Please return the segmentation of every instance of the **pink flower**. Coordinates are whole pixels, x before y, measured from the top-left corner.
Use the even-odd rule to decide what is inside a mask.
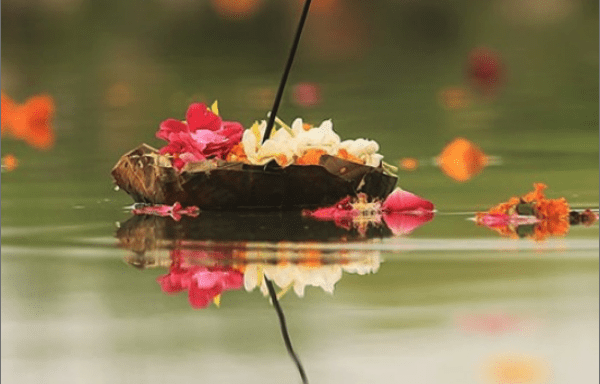
[[[211,111],[202,103],[193,103],[188,109],[185,122],[173,119],[168,119],[162,122],[156,136],[170,143],[160,150],[160,154],[170,154],[174,156],[173,165],[180,170],[187,162],[200,161],[212,156],[220,158],[225,158],[234,145],[240,142],[243,132],[243,127],[238,122],[225,122],[217,115]]]
[[[432,212],[435,208],[433,203],[409,192],[397,188],[394,192],[387,197],[381,208],[383,212],[423,213],[428,212]]]
[[[182,266],[179,250],[174,250],[171,256],[173,261],[168,274],[157,278],[157,282],[160,284],[163,291],[168,294],[175,294],[187,290],[190,304],[194,308],[198,309],[207,307],[213,299],[224,291],[240,289],[243,285],[243,273],[229,267]]]
[[[407,235],[414,231],[417,228],[434,219],[434,212],[407,213],[395,212],[383,212],[383,219],[394,235]]]

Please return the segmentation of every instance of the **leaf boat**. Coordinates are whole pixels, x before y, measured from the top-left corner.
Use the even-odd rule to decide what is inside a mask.
[[[291,165],[281,168],[275,161],[262,165],[256,165],[227,161],[215,158],[197,162],[187,163],[180,171],[173,167],[170,160],[156,149],[146,144],[143,144],[122,156],[111,172],[115,184],[131,196],[135,202],[171,205],[178,201],[185,206],[194,205],[203,210],[238,210],[243,209],[266,210],[293,210],[322,207],[334,204],[345,196],[355,196],[360,193],[364,193],[371,198],[383,199],[391,193],[397,183],[397,177],[386,174],[382,167],[374,167],[360,164],[330,155],[322,155],[317,165]]]

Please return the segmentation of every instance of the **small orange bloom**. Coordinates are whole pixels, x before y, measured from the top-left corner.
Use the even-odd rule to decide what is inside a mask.
[[[487,156],[473,143],[463,138],[457,138],[447,145],[437,159],[438,164],[443,172],[454,180],[461,182],[467,181],[477,174],[488,164],[489,160]]]
[[[240,162],[247,163],[248,165],[249,162],[245,153],[242,143],[237,143],[239,144],[234,145],[231,150],[228,154],[226,158],[227,161],[236,162]]]

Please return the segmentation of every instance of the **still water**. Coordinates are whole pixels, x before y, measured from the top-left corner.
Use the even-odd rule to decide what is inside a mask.
[[[157,147],[163,145],[154,136],[160,122],[170,117],[182,119],[190,102],[218,100],[222,117],[249,126],[269,111],[298,10],[272,1],[248,21],[234,22],[215,16],[208,5],[195,7],[179,2],[108,3],[103,9],[85,1],[41,2],[38,10],[14,1],[2,1],[2,90],[19,102],[44,91],[57,103],[54,121],[56,145],[44,152],[3,136],[2,155],[15,154],[20,164],[13,172],[2,172],[1,343],[2,383],[159,383],[177,381],[267,383],[300,383],[300,377],[283,344],[277,315],[261,282],[261,275],[273,279],[294,345],[311,383],[594,383],[599,381],[598,226],[572,226],[567,235],[540,241],[505,238],[468,220],[477,212],[529,191],[534,181],[547,184],[549,198],[565,197],[573,209],[598,208],[598,2],[554,0],[555,8],[542,10],[531,0],[524,9],[513,1],[392,4],[382,0],[377,8],[358,1],[332,1],[310,19],[279,115],[288,122],[299,115],[315,123],[331,118],[341,138],[367,137],[378,141],[386,161],[396,165],[406,156],[419,160],[417,170],[399,172],[399,185],[435,203],[436,216],[396,236],[385,224],[349,230],[287,213],[258,215],[202,212],[195,220],[132,216],[127,206],[133,202],[125,193],[114,191],[109,171],[123,153],[144,142]],[[444,175],[432,160],[456,136],[470,139],[496,161],[467,182],[459,183]],[[495,49],[503,67],[495,94],[478,95],[464,69],[473,48],[482,45]],[[178,290],[190,270],[201,271],[215,269],[224,288],[219,299]],[[145,17],[130,21],[132,11]]]

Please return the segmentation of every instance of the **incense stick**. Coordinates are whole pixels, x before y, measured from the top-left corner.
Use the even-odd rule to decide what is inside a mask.
[[[275,98],[273,107],[269,116],[269,118],[262,142],[263,144],[269,138],[274,125],[275,118],[282,98],[284,89],[287,81],[299,42],[301,33],[308,13],[311,2],[311,0],[306,0],[296,33],[281,81]]]
[[[289,335],[284,315],[282,309],[280,305],[272,282],[265,276],[264,279],[266,284],[275,309],[277,313],[279,320],[282,334],[287,351],[290,356],[296,365],[299,371],[303,384],[308,384],[308,380],[304,370],[300,361],[293,349]]]

